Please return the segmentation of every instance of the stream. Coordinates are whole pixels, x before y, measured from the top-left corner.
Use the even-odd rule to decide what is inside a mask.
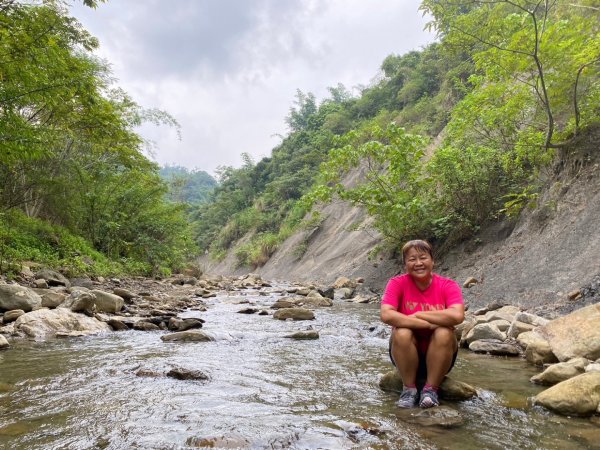
[[[600,448],[600,426],[587,419],[561,417],[528,404],[528,399],[542,390],[528,381],[538,370],[521,359],[493,357],[461,351],[450,377],[473,385],[480,391],[476,399],[460,402],[441,402],[459,412],[465,423],[453,428],[430,427],[407,422],[394,405],[399,395],[380,391],[378,379],[392,368],[387,356],[387,339],[371,329],[381,329],[377,304],[357,304],[336,299],[332,308],[315,308],[316,320],[297,322],[275,320],[271,317],[236,312],[247,306],[267,308],[282,295],[273,288],[255,290],[227,293],[206,300],[208,311],[184,313],[188,317],[202,317],[206,322],[203,329],[218,337],[215,342],[169,343],[159,340],[163,332],[124,331],[89,337],[50,340],[45,342],[13,341],[11,349],[0,353],[0,449],[52,449],[169,449],[204,448],[297,449],[575,449]],[[203,371],[210,378],[206,381],[177,380],[163,375],[172,367]],[[310,328],[320,330],[319,340],[294,340],[282,337],[291,332]],[[136,376],[140,368],[160,376]]]

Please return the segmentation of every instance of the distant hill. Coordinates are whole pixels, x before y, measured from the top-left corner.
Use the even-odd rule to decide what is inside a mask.
[[[195,205],[207,202],[210,194],[218,183],[215,179],[205,171],[195,169],[191,170],[180,166],[166,166],[161,168],[159,173],[162,179],[168,183],[169,187],[169,191],[167,196],[170,201],[181,203],[195,204]]]

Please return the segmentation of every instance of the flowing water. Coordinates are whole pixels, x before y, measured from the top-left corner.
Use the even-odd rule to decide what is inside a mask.
[[[204,330],[215,334],[217,342],[167,343],[160,341],[161,332],[128,331],[84,338],[56,339],[41,343],[21,342],[0,354],[0,449],[183,449],[188,448],[317,449],[577,449],[600,448],[600,427],[588,419],[565,418],[529,406],[527,399],[541,390],[528,381],[536,370],[520,359],[493,358],[461,351],[451,377],[474,385],[481,391],[478,398],[462,402],[442,402],[460,412],[465,423],[455,428],[428,427],[407,422],[394,405],[398,395],[381,391],[378,386],[379,377],[391,369],[387,354],[387,340],[369,329],[379,326],[377,305],[360,305],[337,300],[332,308],[316,309],[316,320],[308,322],[277,321],[270,316],[240,314],[240,293],[236,297],[224,295],[208,300],[209,310],[199,315],[206,320]],[[177,380],[163,375],[172,367],[199,370],[210,376],[208,381]],[[268,307],[279,294],[251,290],[242,297],[255,305]],[[287,333],[311,327],[320,331],[319,340],[299,341],[283,338]],[[136,376],[138,369],[154,372],[157,376]]]

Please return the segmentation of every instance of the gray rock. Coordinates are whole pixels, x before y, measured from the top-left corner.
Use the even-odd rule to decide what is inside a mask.
[[[141,320],[134,323],[133,328],[134,330],[143,331],[159,331],[161,328],[157,325],[151,322],[145,320]]]
[[[242,314],[254,314],[258,312],[258,308],[248,307],[237,311],[237,313]]]
[[[71,282],[71,286],[78,287],[84,287],[91,290],[94,289],[94,282],[89,278],[77,278],[70,280]]]
[[[108,319],[107,324],[115,331],[126,331],[130,329],[130,328],[124,321],[115,319]]]
[[[358,283],[354,280],[341,276],[343,277],[340,277],[334,282],[333,287],[334,289],[347,288],[355,289],[357,287]]]
[[[600,363],[596,362],[594,363],[592,363],[586,366],[585,371],[588,372],[600,372]]]
[[[27,313],[19,317],[15,322],[15,330],[37,340],[42,340],[46,338],[54,336],[58,333],[71,334],[69,333],[76,332],[82,335],[95,334],[110,331],[110,327],[105,323],[94,318],[73,312],[65,308],[58,308],[54,309],[41,309]]]
[[[314,330],[308,330],[304,331],[298,331],[294,333],[284,336],[285,338],[289,338],[299,340],[311,340],[318,339],[319,335],[318,331]]]
[[[315,317],[313,312],[307,309],[301,308],[284,308],[278,310],[274,313],[273,318],[279,320],[284,320],[291,319],[296,321],[299,320],[313,320]]]
[[[496,320],[505,320],[509,322],[509,323],[513,321],[515,317],[520,311],[518,307],[507,305],[508,306],[503,306],[497,310],[491,311],[485,314],[485,319],[489,322]]]
[[[528,336],[528,342],[525,353],[526,360],[533,364],[540,366],[546,364],[552,364],[558,362],[558,360],[554,354],[547,340],[542,336],[535,332],[531,332],[532,334]],[[518,337],[520,337],[528,333],[524,333]]]
[[[18,317],[19,317],[24,314],[26,312],[20,309],[16,309],[18,310],[11,310],[4,313],[3,319],[3,323],[6,324],[16,321]]]
[[[525,312],[520,312],[516,314],[515,319],[516,321],[535,326],[543,326],[547,324],[549,320],[540,316],[533,314]]]
[[[470,350],[477,353],[488,353],[492,355],[519,356],[520,351],[515,345],[498,340],[486,339],[472,342],[469,346]]]
[[[49,286],[46,280],[41,278],[33,281],[33,283],[32,283],[35,288],[42,289],[48,289],[49,287]]]
[[[510,338],[517,338],[520,334],[525,332],[532,331],[535,327],[535,325],[530,324],[516,320],[514,320],[507,331],[507,336]]]
[[[122,298],[126,301],[133,299],[133,298],[137,296],[132,292],[128,290],[123,288],[118,287],[113,289],[113,293],[118,296]]]
[[[214,337],[202,331],[190,330],[187,331],[177,332],[161,336],[161,340],[165,342],[197,342],[214,341],[215,339]]]
[[[497,327],[488,323],[483,323],[474,326],[469,332],[466,336],[465,341],[470,345],[472,342],[483,339],[487,339],[498,340],[503,341],[506,337],[505,333],[501,332]]]
[[[20,309],[26,312],[28,312],[41,307],[42,301],[41,297],[31,289],[22,286],[14,285],[0,285],[0,311],[6,311]]]
[[[42,269],[35,274],[36,279],[42,279],[46,280],[49,286],[61,286],[70,287],[71,285],[70,281],[60,273],[52,270],[46,269]]]
[[[67,297],[64,293],[52,291],[53,290],[49,290],[40,295],[42,299],[42,307],[51,308],[49,309],[55,308],[61,305],[65,301]]]
[[[544,391],[537,395],[533,400],[534,404],[539,405],[563,415],[590,416],[598,411],[600,404],[600,372],[588,372],[559,383]]]
[[[10,346],[10,345],[6,338],[2,335],[0,335],[0,350],[9,348]]]
[[[290,299],[278,299],[271,307],[271,309],[275,309],[292,308],[296,306],[296,302]]]
[[[501,331],[506,333],[512,323],[508,321],[503,319],[497,319],[490,322],[489,323],[497,328]]]
[[[316,307],[330,307],[333,305],[333,301],[331,299],[320,296],[319,297],[313,296],[308,296],[303,299],[302,298],[301,304],[304,305],[308,305]]]

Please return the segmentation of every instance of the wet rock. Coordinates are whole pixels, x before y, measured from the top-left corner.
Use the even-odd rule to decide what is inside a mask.
[[[498,340],[489,339],[485,339],[472,342],[469,346],[470,350],[477,353],[487,353],[493,355],[516,356],[520,355],[520,350],[515,345]]]
[[[299,320],[313,320],[315,317],[313,312],[307,309],[301,308],[284,308],[278,310],[274,313],[273,318],[279,320],[284,320],[291,319],[296,321]]]
[[[263,309],[264,310],[260,310],[258,314],[259,315],[263,316],[265,315],[269,315],[269,312],[268,311]]]
[[[423,409],[398,409],[397,414],[400,418],[409,423],[422,426],[436,426],[444,428],[454,428],[460,426],[464,423],[464,419],[460,413],[452,408],[444,405],[441,405],[433,408]]]
[[[576,358],[575,359],[565,362],[554,364],[549,366],[541,373],[530,378],[530,381],[537,384],[546,385],[553,385],[574,377],[585,372],[586,366],[590,363],[586,358]]]
[[[209,380],[209,376],[203,372],[198,370],[193,370],[181,368],[173,368],[167,372],[165,376],[181,380],[197,380],[204,381]]]
[[[527,335],[527,345],[525,353],[526,360],[533,364],[540,366],[546,364],[552,364],[558,362],[558,360],[554,354],[547,340],[542,336],[535,332],[524,333],[519,336],[519,342],[522,342],[520,338],[524,335]]]
[[[308,296],[303,299],[302,300],[302,305],[309,305],[315,307],[330,307],[334,304],[333,303],[331,299],[320,296],[319,297],[313,296]]]
[[[296,306],[296,302],[290,299],[278,299],[271,307],[271,309],[275,309],[292,308]]]
[[[136,322],[133,326],[134,331],[135,330],[142,331],[158,331],[161,329],[158,325],[148,321],[144,320]]]
[[[588,372],[557,384],[537,395],[533,400],[534,404],[539,405],[563,415],[589,416],[597,412],[600,405],[600,372]]]
[[[161,372],[154,371],[150,369],[142,369],[144,368],[137,370],[134,374],[139,377],[144,377],[157,378],[162,376]]]
[[[244,308],[238,311],[237,312],[237,313],[242,314],[254,314],[258,312],[258,310],[257,308],[249,307],[248,308]]]
[[[115,319],[111,319],[107,321],[107,324],[115,331],[126,331],[130,329],[130,328],[124,321]]]
[[[314,330],[307,330],[305,331],[300,331],[284,336],[285,338],[289,338],[299,340],[311,340],[318,339],[319,335],[318,331]]]
[[[190,330],[186,331],[178,332],[161,336],[161,340],[165,342],[197,342],[214,341],[215,339],[214,337],[202,331]]]
[[[333,287],[328,287],[326,288],[319,288],[318,291],[319,292],[321,296],[328,298],[332,300],[334,299],[334,295],[335,291]]]
[[[31,289],[17,285],[0,285],[0,311],[5,311],[21,309],[26,312],[28,312],[41,307],[42,300],[40,296]]]
[[[204,322],[202,319],[192,318],[181,319],[179,318],[173,317],[169,319],[168,325],[168,329],[172,331],[184,331],[192,329],[197,329],[202,328]]]
[[[3,324],[8,324],[8,323],[16,321],[17,318],[26,313],[22,310],[20,309],[16,309],[18,310],[13,310],[7,311],[4,313],[3,320]]]
[[[541,328],[541,332],[547,339],[553,352],[560,361],[566,361],[573,358],[582,357],[592,360],[600,358],[600,303],[577,310],[568,315],[553,320]]]
[[[2,335],[0,335],[0,350],[9,348],[10,346],[10,345],[7,339]]]
[[[42,309],[27,313],[19,317],[15,322],[15,330],[37,340],[41,340],[55,335],[58,333],[70,333],[76,331],[86,335],[110,331],[110,327],[105,323],[94,318],[73,312],[65,308],[58,308],[56,309]]]
[[[70,281],[65,277],[61,274],[55,271],[47,269],[42,269],[35,274],[36,279],[42,279],[46,280],[47,284],[50,286],[61,286],[70,287],[71,285]]]

